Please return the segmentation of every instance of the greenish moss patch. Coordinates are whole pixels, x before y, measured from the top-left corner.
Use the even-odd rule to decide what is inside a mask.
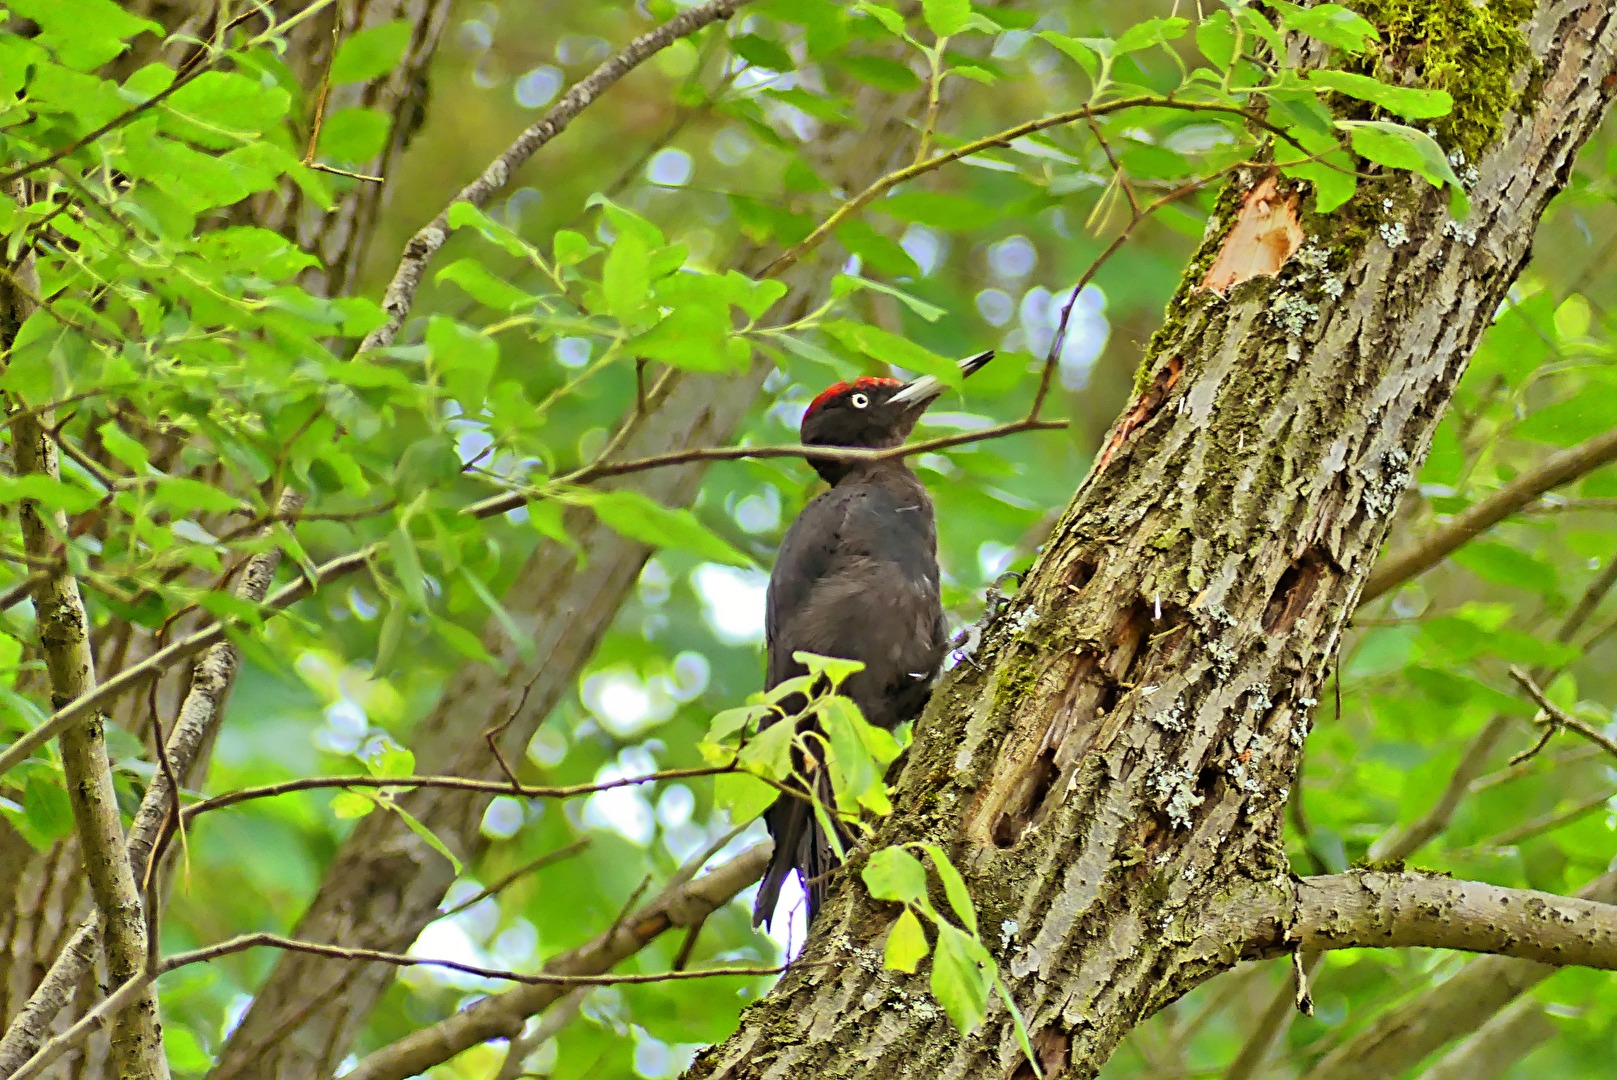
[[[1398,85],[1406,74],[1414,74],[1426,87],[1446,91],[1455,102],[1451,113],[1433,123],[1445,146],[1459,149],[1473,162],[1500,131],[1505,116],[1517,105],[1522,96],[1511,86],[1518,71],[1532,64],[1532,54],[1522,26],[1535,13],[1535,0],[1353,0],[1352,5],[1382,31],[1380,52],[1368,73]]]

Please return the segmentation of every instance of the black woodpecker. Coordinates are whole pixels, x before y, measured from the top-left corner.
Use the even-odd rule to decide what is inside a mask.
[[[814,468],[832,487],[809,503],[788,529],[770,578],[766,604],[767,689],[807,671],[792,658],[797,650],[862,662],[865,668],[844,681],[841,692],[855,701],[868,722],[889,730],[921,713],[945,656],[948,637],[940,597],[934,508],[925,487],[901,457],[871,462],[811,461]],[[909,381],[868,377],[833,385],[812,401],[800,425],[804,445],[856,448],[899,447],[944,387],[934,376]],[[811,923],[823,903],[836,858],[806,797],[783,794],[763,815],[776,845],[755,902],[754,926],[773,915],[783,882],[795,869],[802,878]],[[827,809],[835,806],[820,739],[809,739],[810,755],[796,755],[797,770],[815,784],[818,798]],[[994,357],[990,350],[959,362],[967,377]],[[804,701],[797,697],[782,703],[790,711],[800,711]]]

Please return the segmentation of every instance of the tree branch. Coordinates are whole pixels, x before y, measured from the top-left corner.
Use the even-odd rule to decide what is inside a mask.
[[[1530,676],[1514,665],[1510,670],[1510,675],[1538,705],[1543,714],[1543,718],[1535,718],[1535,722],[1545,726],[1544,738],[1540,744],[1523,757],[1536,753],[1554,732],[1557,728],[1565,728],[1576,733],[1617,759],[1617,742],[1583,721],[1565,711],[1548,699],[1544,692]],[[1523,758],[1513,759],[1513,765]]]
[[[64,725],[59,732],[63,772],[90,891],[109,930],[104,943],[108,980],[114,987],[135,978],[146,961],[147,939],[141,897],[124,850],[124,836],[100,717],[87,724]],[[90,623],[74,572],[60,561],[34,587],[35,628],[48,673],[52,701],[82,699],[95,693],[95,664],[89,641]],[[153,994],[131,996],[132,1007],[112,1017],[112,1057],[121,1075],[166,1079],[168,1074]],[[50,435],[54,414],[33,413],[12,425],[12,456],[18,476],[38,475],[59,482],[60,474],[55,445]],[[34,309],[26,294],[39,291],[32,254],[0,282],[0,354],[9,354],[19,329]],[[16,507],[26,552],[39,560],[54,560],[58,538],[69,535],[66,513],[48,510],[26,498]]]
[[[1555,965],[1491,955],[1471,961],[1445,981],[1376,1018],[1369,1026],[1337,1046],[1306,1074],[1305,1080],[1362,1080],[1366,1076],[1398,1076],[1453,1039],[1471,1033],[1522,994],[1561,969]],[[1597,878],[1578,893],[1580,900],[1617,904],[1617,870]]]
[[[748,0],[711,0],[686,10],[632,42],[576,84],[540,120],[525,130],[432,220],[412,237],[385,292],[382,305],[388,321],[367,335],[359,349],[364,352],[391,346],[410,311],[429,261],[448,239],[450,209],[459,202],[483,208],[533,154],[561,133],[599,95],[648,58],[672,44],[714,22],[728,18]]]
[[[1367,852],[1371,862],[1401,861],[1446,829],[1461,802],[1484,769],[1512,721],[1508,716],[1498,714],[1491,718],[1471,741],[1434,806],[1418,819],[1407,826],[1390,830],[1375,841]],[[1617,555],[1613,555],[1592,581],[1558,628],[1554,639],[1561,644],[1569,643],[1579,632],[1617,582]],[[1534,673],[1541,682],[1553,676],[1554,672],[1544,669]]]
[[[48,1033],[50,1023],[71,998],[82,977],[93,962],[105,925],[97,908],[80,925],[0,1039],[0,1075],[7,1075],[29,1057]],[[239,653],[232,642],[222,641],[211,646],[193,668],[191,684],[164,749],[175,775],[186,778],[200,751],[217,728],[224,701],[235,673]],[[131,873],[149,877],[155,870],[147,861],[177,798],[166,771],[158,770],[146,791],[122,848]],[[257,603],[266,596],[281,556],[279,547],[252,556],[236,587],[237,597]],[[295,514],[302,504],[302,497],[289,487],[280,496],[277,513]]]
[[[771,845],[761,843],[693,882],[676,881],[660,895],[598,938],[545,964],[546,973],[584,975],[605,971],[643,948],[661,934],[672,929],[694,926],[756,881],[766,866]],[[475,1003],[445,1019],[365,1056],[344,1080],[404,1080],[491,1038],[513,1038],[520,1034],[527,1019],[549,1007],[567,992],[563,984],[518,987]]]
[[[1301,879],[1297,884],[1295,913],[1287,937],[1307,950],[1327,950],[1368,947],[1424,947],[1479,952],[1561,966],[1573,965],[1617,971],[1617,904],[1431,875],[1360,870],[1341,874]]]
[[[793,445],[750,447],[709,447],[652,456],[620,463],[599,462],[558,478],[554,483],[580,484],[633,473],[700,462],[754,458],[803,457],[810,460],[871,461],[899,457],[1001,437],[1023,431],[1065,428],[1067,422],[1023,419],[991,428],[932,439],[884,450],[871,450]],[[225,639],[229,631],[252,628],[252,620],[235,618],[207,625],[192,634],[161,649],[57,709],[46,720],[0,751],[0,776],[15,767],[50,740],[81,719],[105,707],[125,693],[175,664]],[[365,566],[387,548],[382,541],[322,563],[313,573],[293,581],[264,601],[264,616],[278,612],[310,596],[321,587]],[[497,515],[548,495],[538,486],[487,498],[462,508],[461,513],[479,520]]]
[[[415,776],[387,777],[368,775],[347,775],[300,778],[276,784],[241,789],[213,797],[185,808],[181,816],[188,821],[199,815],[248,801],[272,797],[299,791],[323,789],[342,789],[433,788],[479,792],[523,798],[564,799],[659,781],[714,776],[735,771],[733,765],[676,769],[596,783],[560,786],[536,786],[455,776]]]
[[[1551,455],[1533,469],[1523,473],[1491,495],[1474,504],[1434,532],[1397,551],[1384,556],[1373,569],[1360,596],[1361,605],[1420,575],[1486,530],[1524,508],[1550,490],[1617,460],[1617,428]]]

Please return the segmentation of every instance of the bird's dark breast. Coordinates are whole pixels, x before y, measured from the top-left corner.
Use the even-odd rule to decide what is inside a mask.
[[[770,636],[771,684],[802,670],[788,658],[799,650],[863,661],[866,668],[846,681],[842,691],[854,700],[871,723],[888,728],[914,717],[924,706],[947,645],[940,599],[931,508],[917,482],[914,491],[829,492],[841,518],[832,529],[822,515],[806,511],[788,535],[771,586]],[[812,581],[783,580],[806,573]]]

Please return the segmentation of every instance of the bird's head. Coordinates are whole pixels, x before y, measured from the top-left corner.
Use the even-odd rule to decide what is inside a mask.
[[[800,439],[806,445],[882,449],[900,445],[913,429],[924,410],[941,395],[945,387],[936,377],[928,375],[907,382],[890,378],[864,377],[834,384],[813,399],[803,417],[800,428]],[[848,468],[845,464],[821,460],[811,462],[822,477],[833,483]],[[985,351],[959,362],[963,376],[969,376],[993,358],[994,351]]]

